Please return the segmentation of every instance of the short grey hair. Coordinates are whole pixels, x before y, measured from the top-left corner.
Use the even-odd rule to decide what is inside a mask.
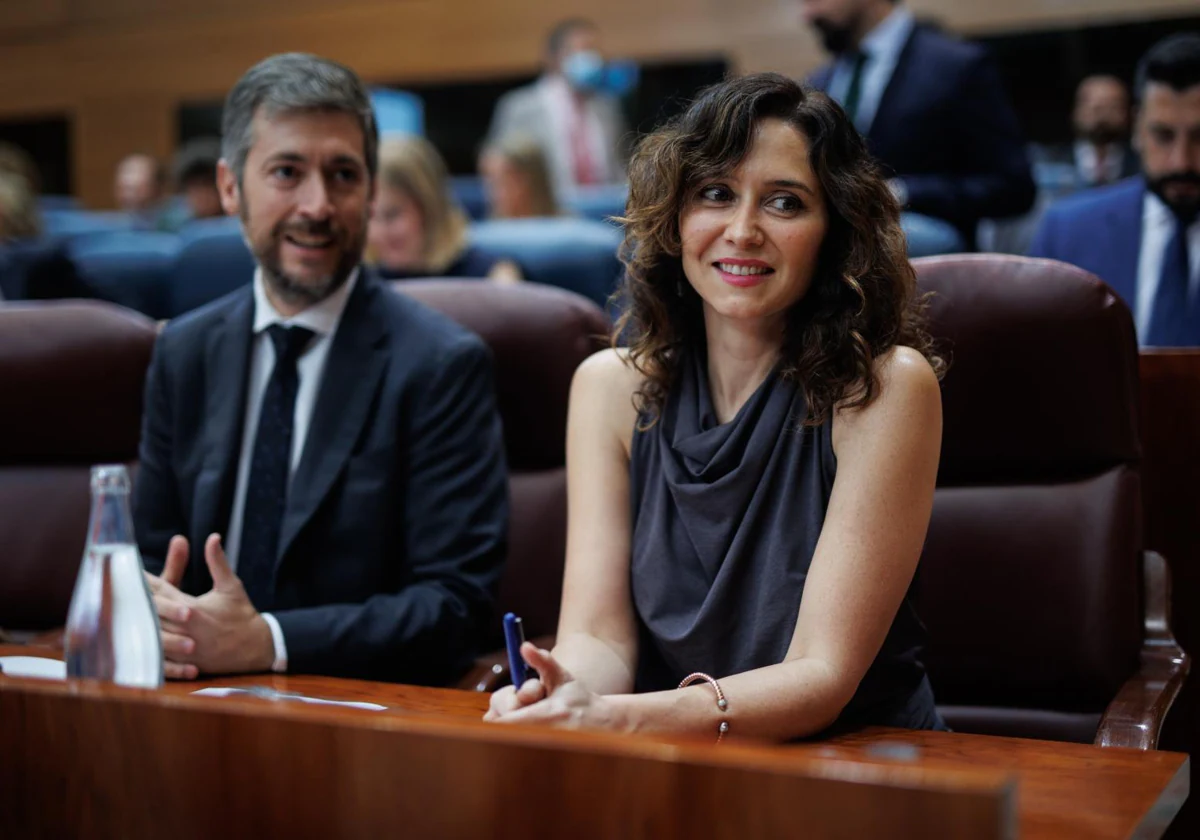
[[[252,121],[261,108],[267,116],[296,111],[343,112],[355,116],[362,130],[364,141],[363,154],[372,180],[377,169],[378,126],[365,87],[355,72],[343,65],[314,55],[302,53],[286,53],[271,56],[255,65],[242,76],[227,96],[223,110],[221,154],[241,185],[247,157],[253,141]]]

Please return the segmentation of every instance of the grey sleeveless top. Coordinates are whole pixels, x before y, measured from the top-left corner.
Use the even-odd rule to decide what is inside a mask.
[[[655,426],[634,432],[631,456],[632,545],[631,586],[640,635],[636,691],[669,690],[693,670],[724,676],[782,662],[790,643],[809,566],[821,531],[836,471],[829,421],[818,427],[805,427],[806,405],[802,389],[773,371],[728,424],[717,425],[703,359],[697,353],[682,360],[680,375]],[[924,632],[907,596],[872,667],[835,726],[888,725],[915,728],[942,728],[920,657]]]

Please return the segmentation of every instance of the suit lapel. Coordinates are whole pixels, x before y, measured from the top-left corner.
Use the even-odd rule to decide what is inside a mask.
[[[207,337],[205,365],[206,407],[203,469],[200,481],[204,486],[197,489],[193,536],[203,537],[212,532],[224,533],[228,525],[236,475],[236,466],[242,440],[247,380],[249,370],[254,308],[252,292],[247,288],[236,300],[224,320]]]
[[[1104,278],[1136,315],[1139,264],[1141,247],[1143,206],[1145,193],[1144,182],[1138,178],[1119,202],[1113,203],[1105,219],[1107,228],[1105,238],[1109,242],[1110,254],[1109,265],[1114,266],[1110,277]]]
[[[301,458],[291,482],[276,561],[276,568],[299,533],[325,498],[348,458],[368,418],[375,393],[388,359],[384,341],[387,331],[384,295],[390,294],[364,269],[347,304],[330,349]]]

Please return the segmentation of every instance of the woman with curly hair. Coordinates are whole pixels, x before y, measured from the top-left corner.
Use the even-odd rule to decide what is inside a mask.
[[[596,354],[578,369],[572,388],[568,427],[568,544],[561,617],[552,653],[526,643],[521,652],[541,677],[494,694],[487,719],[621,730],[742,736],[784,740],[862,724],[944,729],[921,659],[923,629],[907,597],[930,519],[941,439],[940,360],[932,351],[899,223],[899,208],[854,127],[831,99],[779,75],[762,73],[708,88],[685,114],[644,140],[634,157],[626,219],[626,315],[617,330],[629,346]]]

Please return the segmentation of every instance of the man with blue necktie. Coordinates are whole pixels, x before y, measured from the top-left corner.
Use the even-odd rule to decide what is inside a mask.
[[[799,0],[804,19],[815,28],[834,60],[808,80],[840,103],[890,177],[889,183],[906,212],[902,218],[912,256],[973,248],[980,219],[1018,216],[1032,207],[1036,192],[1020,127],[993,62],[981,46],[948,36],[917,21],[899,0]]]
[[[1133,310],[1140,344],[1144,346],[1200,346],[1200,94],[1200,33],[1187,33],[1170,37],[1153,46],[1139,65],[1134,91],[1138,106],[1134,144],[1141,158],[1143,175],[1066,199],[1048,210],[1031,248],[1030,255],[1057,259],[1077,265],[1101,277]]]

